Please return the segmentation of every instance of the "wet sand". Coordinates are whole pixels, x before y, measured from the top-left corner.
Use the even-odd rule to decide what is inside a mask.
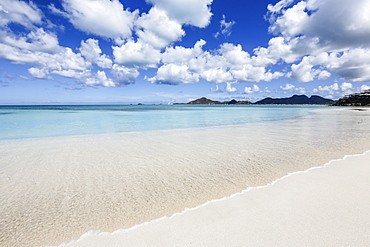
[[[175,215],[170,218],[165,218],[139,226],[133,229],[117,231],[113,233],[87,233],[79,240],[63,246],[75,247],[88,246],[224,246],[370,246],[370,151],[366,155],[352,156],[339,160],[331,162],[325,167],[311,169],[308,171],[292,174],[281,179],[270,185],[252,189],[229,198],[222,199],[183,213]]]

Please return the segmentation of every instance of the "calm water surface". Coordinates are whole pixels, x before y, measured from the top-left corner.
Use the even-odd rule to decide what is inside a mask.
[[[89,134],[126,132],[139,131],[192,128],[212,126],[233,125],[256,122],[271,121],[298,118],[308,114],[310,110],[318,108],[323,106],[199,106],[162,106],[158,105],[148,106],[136,106],[0,106],[0,139],[16,139]]]

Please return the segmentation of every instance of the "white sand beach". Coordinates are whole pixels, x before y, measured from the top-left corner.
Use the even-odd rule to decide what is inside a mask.
[[[8,247],[25,246],[58,246],[63,243],[80,246],[243,246],[249,241],[253,247],[259,242],[263,246],[276,246],[280,240],[289,240],[293,246],[299,240],[318,246],[310,237],[311,233],[320,243],[326,239],[330,242],[341,237],[356,241],[370,242],[357,234],[370,235],[366,226],[370,193],[348,185],[354,183],[361,188],[370,188],[366,183],[368,156],[350,157],[350,166],[335,165],[286,178],[271,186],[261,189],[255,189],[238,196],[199,208],[199,205],[235,194],[248,188],[266,185],[288,174],[318,166],[350,154],[363,153],[370,148],[370,111],[358,111],[332,108],[319,110],[302,117],[278,121],[267,121],[237,125],[200,128],[68,136],[6,140],[0,141],[0,246]],[[187,208],[197,208],[182,215],[157,221],[183,211]],[[91,231],[107,232],[96,239]],[[136,227],[144,222],[153,222],[143,227]],[[329,174],[338,170],[342,177]],[[357,171],[357,165],[364,171]],[[290,243],[281,242],[284,246]]]
[[[250,190],[226,199],[219,200],[181,214],[144,224],[133,229],[117,231],[113,233],[87,233],[78,240],[62,246],[211,246],[370,246],[370,151],[365,155],[348,156],[341,160],[331,162],[322,168],[314,168],[304,172],[299,172],[283,178],[270,185]]]

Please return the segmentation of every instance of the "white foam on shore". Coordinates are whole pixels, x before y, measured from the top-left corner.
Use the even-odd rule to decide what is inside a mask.
[[[70,247],[89,246],[85,244],[89,242],[89,238],[93,238],[91,243],[93,243],[96,237],[102,236],[107,237],[116,235],[120,234],[124,234],[142,227],[162,221],[174,218],[185,214],[189,212],[197,210],[211,204],[223,201],[242,195],[251,191],[266,188],[272,186],[281,181],[287,178],[298,174],[302,174],[307,173],[311,171],[324,168],[330,165],[335,165],[335,163],[339,161],[343,161],[351,157],[355,157],[367,155],[370,155],[370,150],[368,150],[363,153],[359,154],[346,155],[339,159],[335,159],[328,162],[323,165],[319,166],[312,167],[308,169],[302,171],[298,171],[289,173],[284,176],[262,186],[248,187],[240,192],[218,199],[210,200],[205,203],[200,205],[193,208],[186,208],[181,212],[175,213],[171,216],[168,217],[166,216],[153,220],[142,223],[129,228],[123,229],[119,229],[113,232],[94,231],[90,231],[83,234],[79,239],[66,243],[59,245],[59,247]],[[110,246],[108,242],[106,246]],[[80,245],[81,241],[83,243]]]

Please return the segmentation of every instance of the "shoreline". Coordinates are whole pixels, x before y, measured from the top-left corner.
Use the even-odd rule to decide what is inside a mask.
[[[42,138],[7,141],[0,141],[0,153],[3,172],[0,176],[0,186],[4,195],[0,209],[3,213],[2,226],[4,230],[0,238],[8,246],[35,246],[56,245],[76,239],[90,230],[113,232],[118,229],[127,229],[164,216],[169,217],[188,208],[193,208],[218,198],[228,197],[250,187],[265,185],[290,173],[324,164],[347,154],[360,153],[369,150],[368,111],[363,112],[340,109],[334,110],[318,109],[312,114],[308,114],[299,119],[295,118],[279,121],[279,128],[275,128],[275,121],[270,121],[251,123],[245,125],[139,132]],[[16,224],[17,231],[12,230]]]
[[[349,165],[370,172],[370,165],[366,165],[370,158],[370,149],[363,153],[359,154],[346,155],[342,158],[329,161],[321,166],[312,167],[302,171],[292,172],[265,185],[252,187],[248,187],[240,192],[218,199],[211,200],[193,208],[186,208],[181,212],[175,213],[169,217],[165,216],[124,229],[119,229],[113,232],[93,231],[86,232],[80,238],[57,246],[63,247],[96,246],[117,246],[120,242],[132,246],[188,246],[189,242],[191,246],[237,246],[249,244],[253,246],[268,246],[264,244],[279,246],[295,246],[299,243],[299,237],[293,236],[288,237],[278,236],[272,237],[260,233],[257,239],[246,239],[239,233],[234,237],[237,228],[221,224],[225,223],[233,225],[235,219],[240,225],[240,220],[244,215],[236,216],[236,213],[242,213],[249,209],[258,211],[256,202],[260,203],[264,200],[272,200],[264,195],[267,191],[268,196],[273,196],[277,192],[282,195],[287,192],[282,192],[281,189],[289,189],[288,193],[297,192],[302,185],[294,186],[300,181],[299,176],[303,180],[316,181],[319,185],[326,184],[326,178],[331,183],[344,182],[343,178],[339,182],[338,179],[350,170]],[[339,236],[328,236],[329,239],[314,239],[315,243],[304,243],[305,246],[347,246],[353,244],[357,246],[364,246],[370,243],[370,227],[359,236],[354,236],[350,240],[359,239],[357,243],[342,242],[344,237],[338,239]],[[243,208],[240,201],[245,202],[256,196],[261,198],[251,200],[253,204],[247,203],[249,208]],[[312,187],[317,190],[318,184],[304,184],[305,189]],[[275,210],[269,207],[262,206],[262,212]],[[260,215],[247,215],[252,218],[258,222]],[[247,226],[248,230],[255,231],[255,226]],[[368,193],[368,200],[361,204],[370,204],[370,197]],[[276,221],[271,223],[276,227],[285,227],[282,225],[275,225]],[[272,226],[264,225],[262,229],[271,228]],[[347,180],[357,180],[353,176]],[[184,237],[184,232],[191,234]],[[367,212],[370,207],[366,208],[363,212]],[[359,161],[353,165],[353,160]],[[224,212],[221,218],[219,212]],[[354,233],[361,229],[354,229]],[[369,222],[365,217],[364,222]],[[362,183],[357,187],[363,187]],[[297,205],[303,204],[298,201]],[[339,217],[341,215],[330,215]],[[333,242],[336,238],[337,244]],[[340,176],[336,177],[337,172]]]

